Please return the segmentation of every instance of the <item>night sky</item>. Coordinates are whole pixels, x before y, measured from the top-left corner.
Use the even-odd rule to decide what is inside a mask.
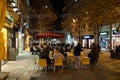
[[[64,0],[49,0],[47,1],[50,1],[50,5],[52,6],[52,10],[57,14],[57,18],[54,22],[53,20],[53,25],[52,25],[54,29],[59,30],[61,29],[61,17],[63,9],[65,4],[64,5]],[[46,2],[47,0],[30,0],[31,7],[32,5],[35,9],[35,10],[39,10],[39,7],[42,7],[40,6],[46,4],[47,6]],[[38,11],[38,12],[39,12],[40,11]]]
[[[62,11],[64,7],[64,0],[52,0],[52,6],[55,12],[58,14],[62,13]]]
[[[64,0],[52,0],[52,7],[54,11],[57,15],[58,16],[56,20],[54,21],[53,25],[56,30],[62,30],[61,23],[61,16],[64,6]]]

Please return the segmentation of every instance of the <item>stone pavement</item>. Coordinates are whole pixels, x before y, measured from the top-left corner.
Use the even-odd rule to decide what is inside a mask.
[[[22,52],[24,53],[20,53],[19,57],[18,55],[16,61],[9,61],[5,64],[2,67],[2,72],[8,72],[9,74],[8,73],[8,78],[5,80],[31,80],[29,79],[34,80],[120,80],[120,60],[114,59],[110,59],[109,55],[111,54],[107,52],[102,52],[100,55],[99,61],[97,65],[95,66],[91,66],[91,67],[90,71],[89,69],[83,70],[75,71],[71,65],[71,67],[67,67],[63,69],[65,70],[62,72],[59,70],[54,73],[55,72],[51,71],[47,73],[43,72],[39,70],[38,71],[34,70],[34,60],[33,55],[30,55],[32,54],[26,51]],[[87,53],[90,51],[88,50],[84,50],[83,53],[87,55]],[[36,54],[36,58],[38,59],[38,57]],[[68,66],[70,66],[69,64]]]
[[[32,53],[25,51],[24,52],[19,54],[16,58],[16,61],[9,61],[4,65],[2,67],[2,72],[7,72],[10,74],[8,76],[10,77],[6,80],[18,80],[19,77],[19,80],[29,80],[30,77],[33,72],[34,68],[34,60],[33,55],[30,54]]]

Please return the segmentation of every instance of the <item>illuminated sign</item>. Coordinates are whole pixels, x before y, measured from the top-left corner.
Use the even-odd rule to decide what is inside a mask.
[[[109,31],[104,31],[106,32],[102,32],[100,33],[101,37],[103,35],[109,35]]]
[[[87,36],[82,36],[82,39],[93,39],[95,37],[92,35],[85,35]]]
[[[115,35],[120,34],[120,33],[115,30],[113,30],[113,35]]]
[[[84,38],[90,38],[90,36],[84,36]]]

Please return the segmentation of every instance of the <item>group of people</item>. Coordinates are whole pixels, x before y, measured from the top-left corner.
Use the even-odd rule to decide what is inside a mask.
[[[40,46],[39,49],[39,58],[44,59],[48,60],[47,61],[47,68],[53,63],[51,62],[55,60],[54,59],[58,58],[62,58],[63,60],[64,61],[65,61],[67,56],[66,52],[70,52],[73,48],[73,51],[75,62],[74,61],[75,70],[78,70],[80,67],[80,60],[81,52],[83,51],[82,48],[81,44],[79,42],[76,46],[72,46],[68,44],[67,45],[61,44],[63,45],[51,45],[53,46],[45,44]],[[90,59],[90,63],[92,64],[96,64],[98,61],[100,48],[99,45],[98,45],[94,43],[91,45],[91,51],[88,55],[88,56]],[[50,54],[53,56],[51,57],[50,58]],[[49,53],[51,52],[53,53]]]
[[[60,58],[64,61],[67,56],[65,52],[70,50],[68,49],[71,48],[71,47],[67,45],[68,46],[61,44],[63,45],[56,45],[58,44],[54,45],[50,45],[44,44],[45,45],[41,45],[40,48],[39,58],[44,59],[48,60],[47,61],[47,67],[48,69],[50,65],[51,67],[51,65],[54,61],[56,58]]]

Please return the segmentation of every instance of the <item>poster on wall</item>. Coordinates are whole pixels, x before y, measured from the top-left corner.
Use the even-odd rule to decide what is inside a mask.
[[[101,50],[106,50],[106,51],[110,50],[110,37],[108,36],[100,36],[99,39],[99,43],[101,47]]]

